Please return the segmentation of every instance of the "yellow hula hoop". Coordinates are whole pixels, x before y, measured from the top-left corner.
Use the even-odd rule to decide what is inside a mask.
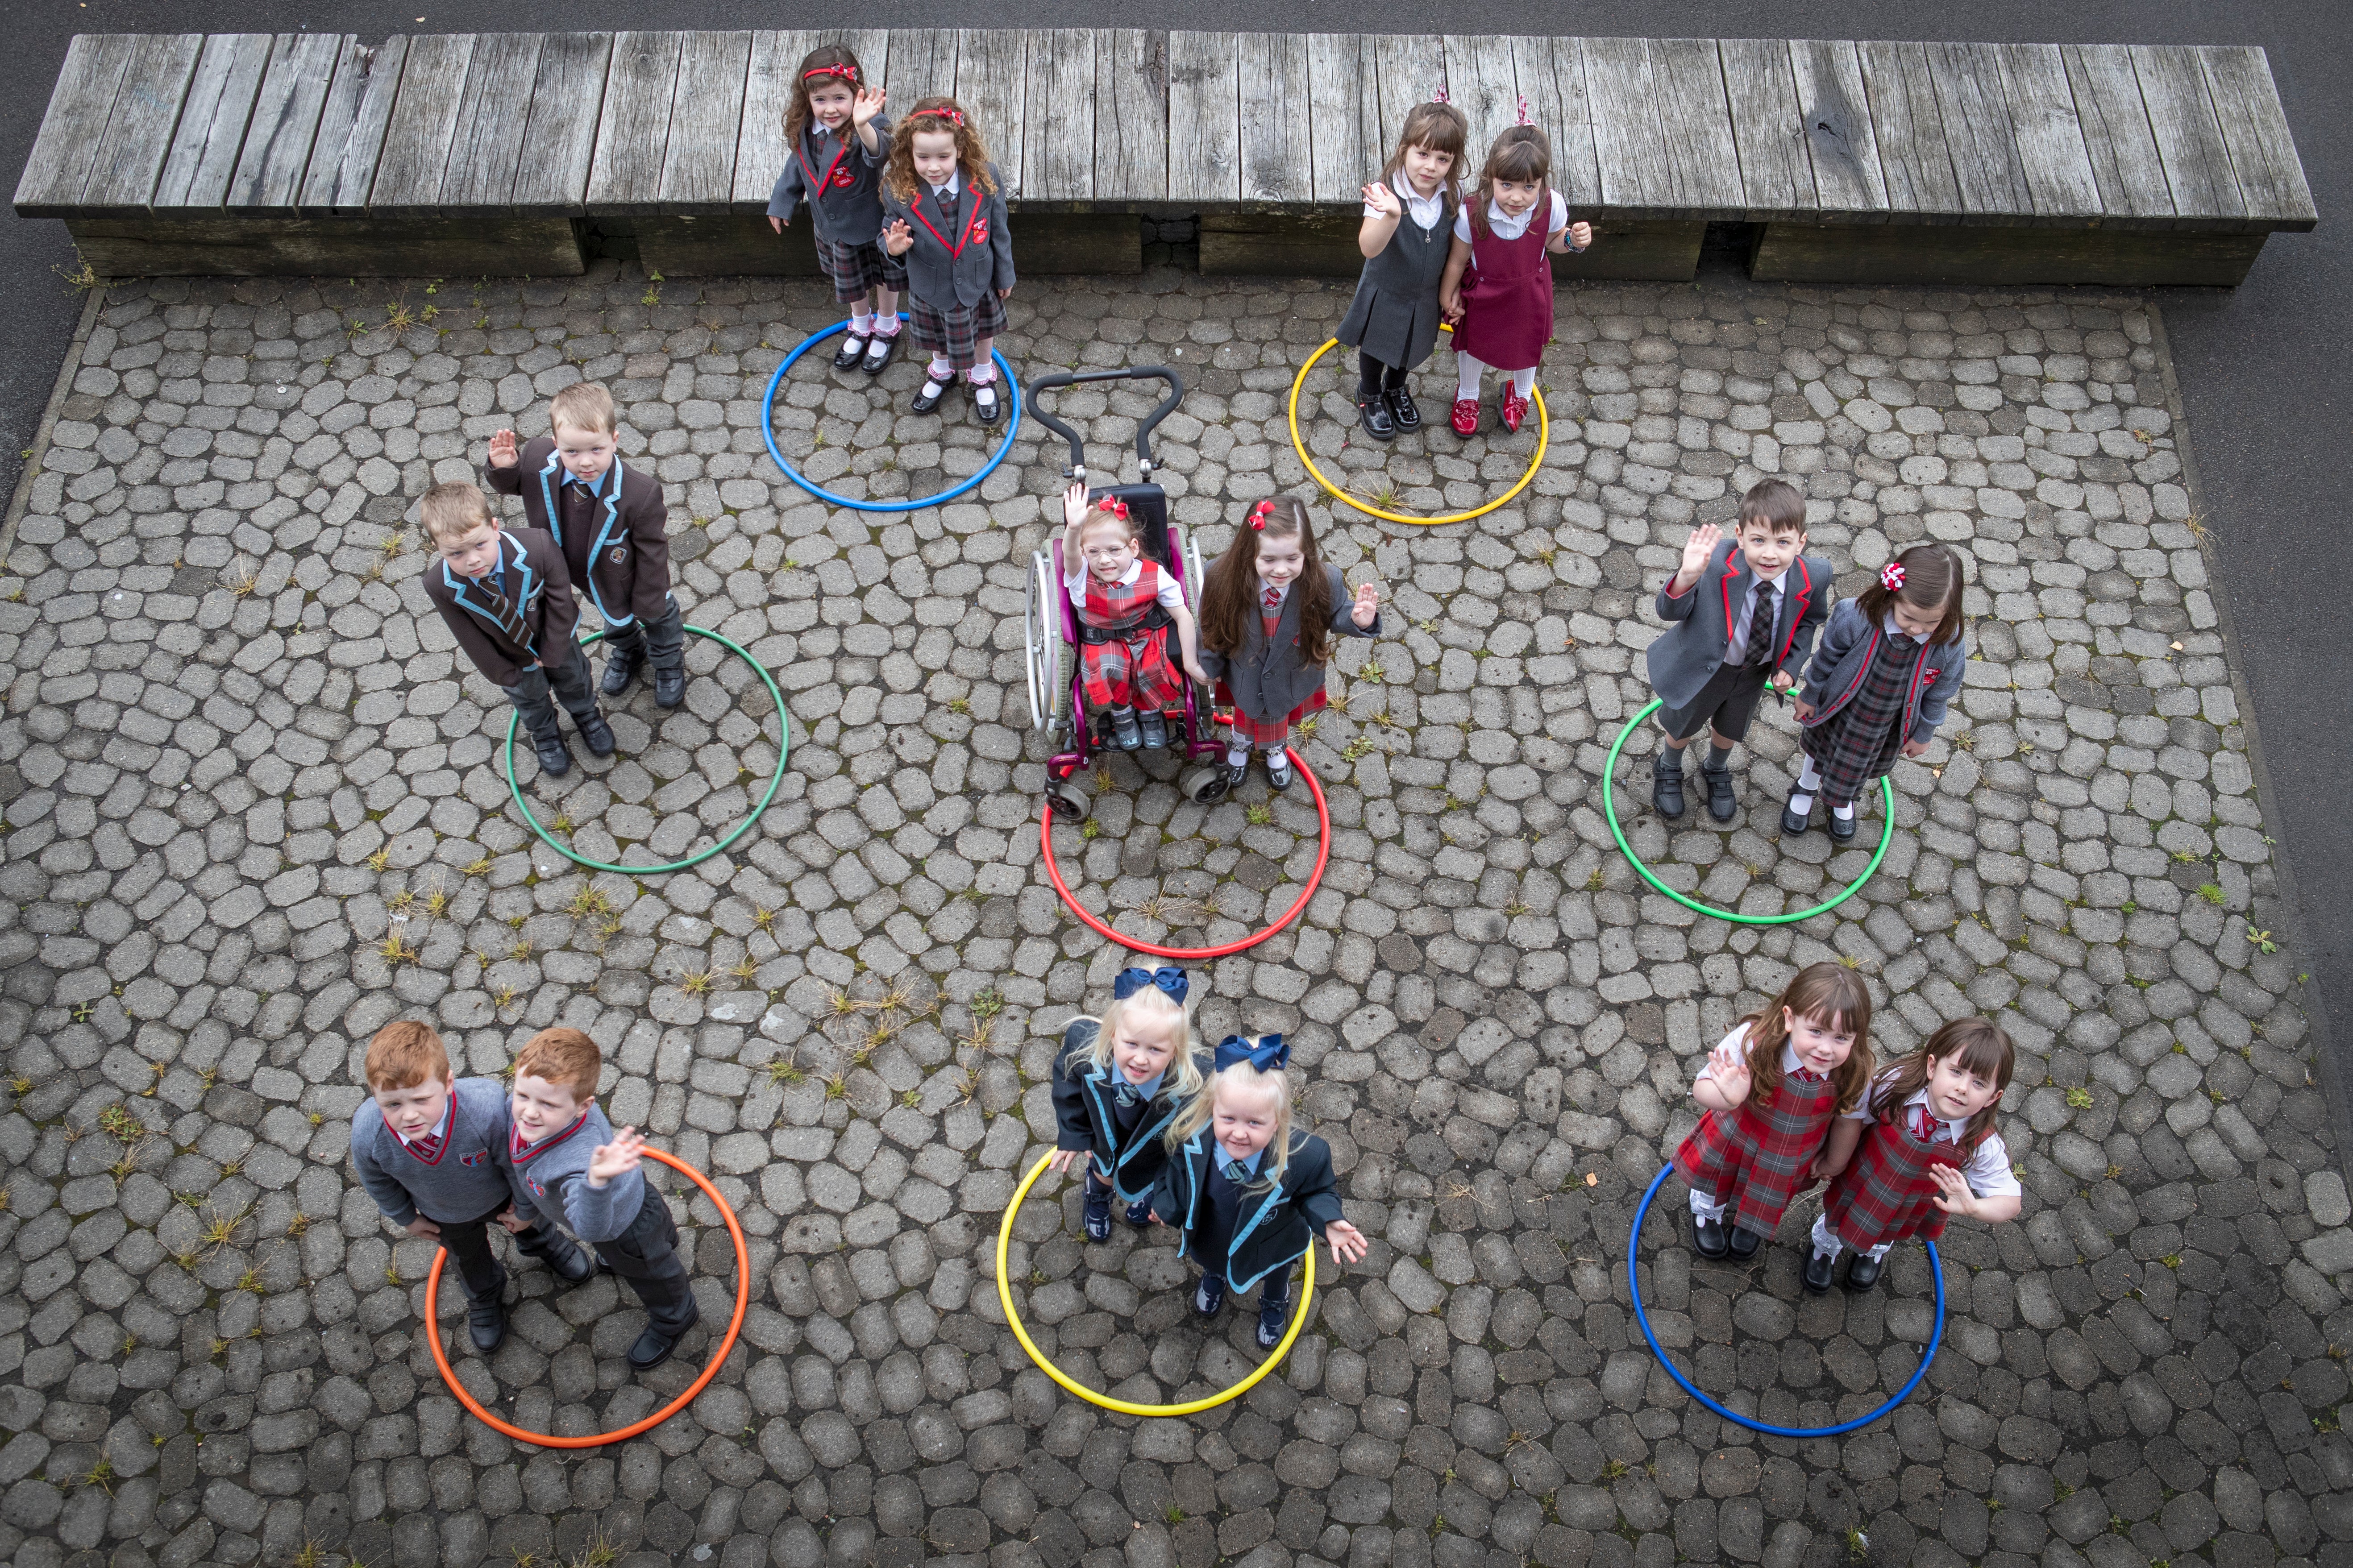
[[[1008,1275],[1008,1257],[1015,1218],[1030,1188],[1049,1168],[1053,1155],[1042,1155],[1017,1188],[1001,1224],[997,1251],[997,1284],[1001,1305],[1018,1342],[1036,1364],[1065,1390],[1098,1406],[1125,1415],[1142,1417],[1177,1417],[1204,1411],[1235,1399],[1261,1381],[1282,1362],[1304,1326],[1311,1310],[1315,1271],[1315,1248],[1312,1238],[1304,1258],[1301,1301],[1282,1339],[1268,1357],[1240,1382],[1219,1393],[1200,1399],[1162,1405],[1144,1405],[1120,1400],[1082,1385],[1059,1369],[1040,1352],[1026,1331],[1014,1306]]]
[[[1296,451],[1310,476],[1334,499],[1366,515],[1389,521],[1418,526],[1434,526],[1474,520],[1506,504],[1527,487],[1542,465],[1549,444],[1549,416],[1540,387],[1534,388],[1534,403],[1539,416],[1539,440],[1528,469],[1504,495],[1473,510],[1436,517],[1415,517],[1384,510],[1359,500],[1334,485],[1315,465],[1303,442],[1298,416],[1298,403],[1307,375],[1324,355],[1338,345],[1336,339],[1329,339],[1301,365],[1291,390],[1288,406],[1289,429]]]

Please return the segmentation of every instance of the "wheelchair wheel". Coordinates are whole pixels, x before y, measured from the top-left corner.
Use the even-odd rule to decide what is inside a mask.
[[[1091,805],[1089,796],[1067,783],[1049,786],[1045,797],[1049,811],[1055,820],[1075,824],[1083,822],[1089,815]]]
[[[1060,584],[1055,581],[1050,556],[1041,552],[1034,553],[1024,613],[1025,673],[1033,726],[1042,731],[1064,717],[1069,699],[1069,653],[1063,638],[1063,607]]]
[[[1213,765],[1188,770],[1180,777],[1179,787],[1186,798],[1197,804],[1212,805],[1225,798],[1229,789],[1224,767]]]

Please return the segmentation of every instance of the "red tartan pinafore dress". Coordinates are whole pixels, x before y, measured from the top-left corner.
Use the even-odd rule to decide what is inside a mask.
[[[1161,567],[1145,558],[1135,583],[1124,585],[1103,584],[1092,572],[1086,573],[1084,597],[1076,606],[1082,626],[1089,632],[1112,634],[1111,639],[1096,643],[1083,633],[1081,652],[1086,699],[1096,706],[1160,708],[1175,702],[1183,692],[1159,626],[1150,625],[1161,585]]]
[[[1728,1206],[1727,1219],[1755,1236],[1771,1237],[1788,1205],[1811,1184],[1808,1174],[1837,1114],[1837,1088],[1829,1079],[1804,1070],[1788,1073],[1764,1105],[1756,1091],[1732,1113],[1710,1110],[1676,1152],[1674,1166],[1692,1189]]]
[[[1548,185],[1541,187],[1525,232],[1517,239],[1502,239],[1488,224],[1472,220],[1472,260],[1460,294],[1464,316],[1453,333],[1453,348],[1502,370],[1520,370],[1537,365],[1554,332],[1554,281],[1546,252],[1552,196]]]
[[[1824,1201],[1824,1215],[1843,1246],[1859,1251],[1915,1236],[1934,1241],[1943,1235],[1947,1215],[1932,1202],[1938,1191],[1930,1172],[1935,1165],[1963,1167],[1984,1136],[1983,1132],[1961,1144],[1941,1139],[1932,1143],[1916,1124],[1925,1105],[1904,1106],[1894,1121],[1873,1121],[1852,1163],[1833,1180]],[[1931,1130],[1943,1124],[1930,1117]]]

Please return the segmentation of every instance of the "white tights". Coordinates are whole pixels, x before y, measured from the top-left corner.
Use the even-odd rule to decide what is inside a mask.
[[[1476,357],[1458,351],[1458,400],[1475,401],[1480,397],[1482,374],[1489,367]],[[1505,372],[1516,394],[1525,399],[1532,396],[1535,383],[1536,366]]]

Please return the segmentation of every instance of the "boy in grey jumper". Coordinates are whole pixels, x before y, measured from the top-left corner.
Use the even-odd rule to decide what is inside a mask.
[[[502,1343],[506,1324],[503,1293],[506,1276],[490,1247],[486,1226],[509,1207],[512,1196],[502,1158],[509,1130],[505,1091],[488,1079],[453,1079],[446,1048],[435,1031],[423,1023],[402,1021],[385,1026],[371,1040],[363,1069],[372,1096],[354,1112],[352,1157],[363,1185],[387,1218],[412,1236],[437,1238],[455,1259],[469,1304],[470,1339],[485,1356]],[[545,1259],[565,1283],[579,1284],[594,1275],[594,1262],[558,1233],[538,1225],[514,1229],[519,1251]]]
[[[700,1317],[678,1249],[679,1231],[663,1196],[647,1183],[639,1170],[644,1141],[632,1127],[616,1134],[593,1099],[601,1071],[601,1051],[588,1035],[559,1026],[535,1033],[514,1059],[508,1160],[518,1216],[567,1226],[640,1296],[649,1323],[628,1352],[631,1366],[643,1373],[665,1362]]]

